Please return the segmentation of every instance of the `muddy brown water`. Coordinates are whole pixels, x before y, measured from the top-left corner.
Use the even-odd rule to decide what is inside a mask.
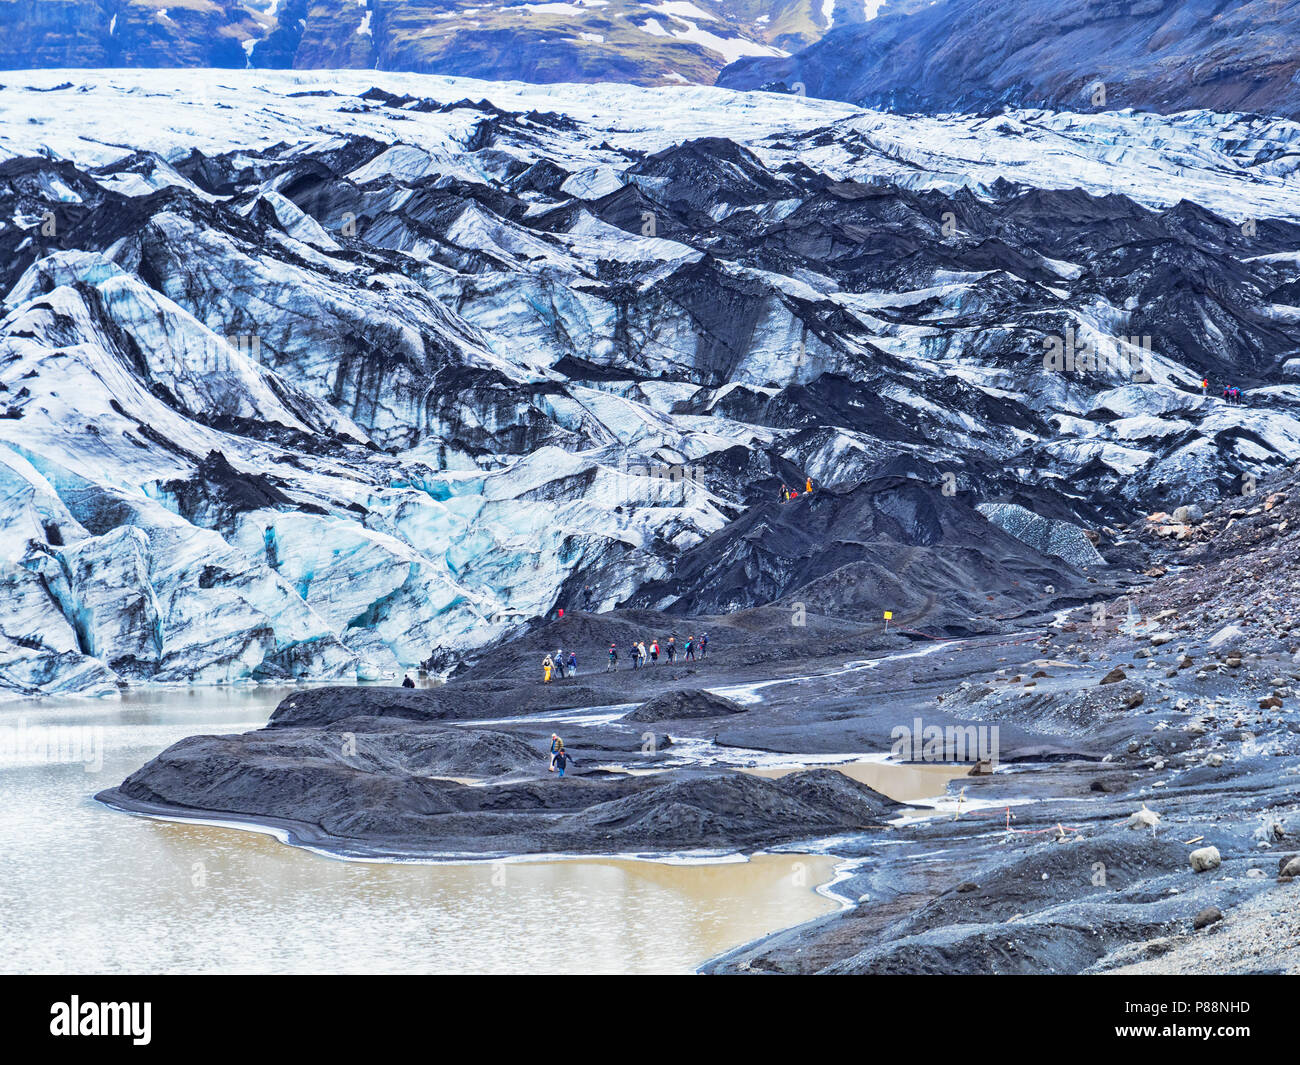
[[[93,794],[120,781],[165,747],[191,734],[237,732],[261,726],[287,689],[259,687],[148,692],[108,701],[0,703],[0,851],[6,858],[0,885],[0,971],[21,973],[116,972],[485,972],[688,972],[710,957],[761,935],[835,910],[839,903],[815,889],[833,879],[835,860],[826,856],[758,855],[744,862],[673,864],[619,859],[421,864],[344,862],[284,845],[271,836],[235,829],[127,816],[94,803]]]

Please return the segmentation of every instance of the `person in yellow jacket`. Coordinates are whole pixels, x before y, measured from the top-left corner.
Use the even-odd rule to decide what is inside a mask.
[[[550,655],[547,655],[542,662],[544,678],[544,683],[550,683],[553,665]]]
[[[806,479],[806,493],[811,493],[812,489],[811,479],[810,477]]]

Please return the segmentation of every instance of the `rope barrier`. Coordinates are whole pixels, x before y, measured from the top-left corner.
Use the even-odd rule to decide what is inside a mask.
[[[1011,821],[1017,818],[1008,805],[1005,809],[1006,824],[1005,829],[1008,833],[1019,834],[1043,834],[1053,832],[1063,836],[1067,833],[1081,831],[1081,829],[1058,822],[1056,826],[1038,830],[1024,830],[1012,828]],[[990,816],[996,814],[996,810],[975,810],[966,812],[964,816]],[[959,799],[958,811],[954,819],[959,819],[963,814],[960,808],[960,801]]]

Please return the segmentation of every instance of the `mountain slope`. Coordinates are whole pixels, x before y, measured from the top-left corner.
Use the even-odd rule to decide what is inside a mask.
[[[847,0],[551,0],[485,5],[469,0],[21,0],[0,0],[0,69],[119,66],[164,67],[354,68],[422,72],[547,82],[621,81],[640,84],[711,83],[725,64],[746,55],[780,56],[814,42],[828,28],[874,17],[879,10],[911,10],[923,0],[893,0],[865,5]]]
[[[1105,111],[1126,107],[1168,113],[1197,108],[1249,111],[1291,117],[1300,116],[1300,38],[1295,33],[1300,7],[1295,0],[1009,0],[947,0],[907,15],[885,16],[863,25],[839,27],[792,57],[742,57],[721,72],[717,85],[739,89],[768,88],[912,112],[979,111],[1006,106]]]

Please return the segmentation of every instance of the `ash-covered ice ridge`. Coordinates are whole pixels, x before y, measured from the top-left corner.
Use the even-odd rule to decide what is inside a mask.
[[[428,661],[438,669],[559,607],[643,605],[737,610],[811,589],[826,605],[865,611],[864,586],[902,595],[884,575],[921,557],[955,569],[917,582],[931,599],[958,580],[972,604],[989,573],[1079,574],[1114,560],[1104,530],[1145,510],[1207,502],[1300,457],[1300,222],[1296,123],[1242,115],[1052,114],[914,117],[761,93],[515,84],[365,72],[23,71],[0,88],[0,482],[1,694],[108,694],[122,684],[379,677]],[[813,526],[763,517],[783,486],[807,482],[834,499]],[[1218,395],[1229,382],[1246,393],[1239,405]]]

